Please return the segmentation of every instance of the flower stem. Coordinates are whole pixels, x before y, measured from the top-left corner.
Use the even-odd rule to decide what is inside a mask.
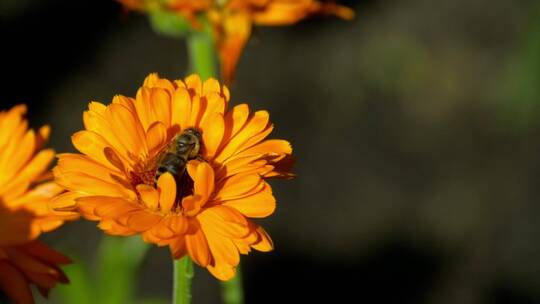
[[[222,287],[222,296],[224,304],[244,304],[244,298],[241,272],[240,265],[238,265],[235,277],[228,281],[221,283]]]
[[[186,256],[179,260],[174,260],[173,288],[173,304],[191,304],[191,287],[192,279],[194,275],[194,270],[193,263],[189,257]]]
[[[188,52],[191,66],[191,71],[200,75],[203,80],[208,78],[217,76],[217,70],[216,51],[212,36],[211,29],[207,23],[202,31],[192,31],[187,39]],[[183,297],[187,297],[187,302],[174,300],[174,304],[183,303],[188,303],[191,298],[189,292],[191,285],[191,279],[193,276],[193,265],[190,259],[186,257],[179,261],[175,261],[175,289],[174,294],[176,299]],[[244,299],[240,266],[238,266],[235,277],[229,281],[222,283],[222,296],[225,304],[244,304]],[[189,260],[189,266],[191,269],[189,279],[186,279],[187,285],[182,284],[179,278],[182,278],[182,270],[180,265],[185,259]],[[186,291],[189,294],[185,295]]]
[[[203,80],[210,77],[216,77],[216,65],[215,50],[211,32],[207,30],[200,31],[193,31],[187,38],[188,53],[190,59],[191,71],[200,75]]]

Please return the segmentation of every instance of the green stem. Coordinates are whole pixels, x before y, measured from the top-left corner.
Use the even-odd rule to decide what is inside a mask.
[[[224,304],[243,304],[244,302],[243,286],[240,265],[238,265],[235,277],[228,281],[221,283],[222,287],[222,296]]]
[[[214,45],[211,33],[206,30],[201,31],[193,31],[188,37],[187,42],[189,58],[190,58],[191,72],[198,73],[203,80],[212,77],[216,77],[216,62]]]
[[[191,289],[192,279],[194,275],[193,263],[189,257],[186,256],[179,260],[174,260],[173,289],[173,304],[191,304]]]
[[[203,80],[212,77],[216,77],[217,73],[217,66],[215,44],[214,46],[211,30],[206,23],[204,31],[192,31],[188,37],[187,42],[189,58],[190,58],[191,71],[200,75]],[[229,281],[222,283],[222,296],[225,304],[244,304],[244,297],[242,285],[242,279],[240,266],[238,266],[236,276]],[[184,258],[181,262],[175,261],[175,284],[174,293],[175,299],[183,297],[188,298],[187,302],[178,301],[174,300],[173,304],[184,303],[188,303],[191,297],[189,294],[191,283],[190,279],[193,275],[193,263],[189,260],[191,271],[191,277],[187,281],[188,286],[184,286],[180,280],[183,276],[182,261],[189,258]]]

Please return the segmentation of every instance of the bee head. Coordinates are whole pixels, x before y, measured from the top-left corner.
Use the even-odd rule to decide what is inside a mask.
[[[188,158],[192,158],[196,157],[199,153],[200,149],[201,135],[200,131],[194,128],[188,128],[178,135],[178,139],[176,141],[176,147],[179,152],[183,153],[184,151],[189,153]]]

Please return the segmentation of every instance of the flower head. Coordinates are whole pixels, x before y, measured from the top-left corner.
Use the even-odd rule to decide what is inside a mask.
[[[184,80],[170,81],[151,74],[146,79],[134,98],[115,96],[109,106],[93,101],[83,116],[85,130],[75,133],[72,138],[73,144],[82,154],[60,154],[54,173],[57,182],[68,190],[53,202],[54,208],[61,210],[76,207],[85,219],[99,221],[99,227],[109,234],[125,236],[140,234],[146,242],[169,247],[174,258],[178,259],[188,254],[199,266],[206,267],[217,279],[226,280],[232,278],[239,261],[239,253],[246,254],[253,248],[260,251],[272,250],[272,242],[263,228],[248,219],[262,218],[274,213],[275,201],[270,186],[264,179],[271,177],[290,177],[288,170],[292,149],[286,140],[265,140],[273,128],[266,111],[251,112],[245,103],[228,109],[230,95],[228,89],[212,78],[202,82],[198,75],[191,75]]]
[[[28,129],[28,123],[23,117],[26,111],[26,106],[19,105],[6,112],[0,112],[0,289],[8,296],[18,303],[29,303],[33,302],[31,293],[28,284],[34,284],[45,297],[50,289],[58,282],[67,283],[67,278],[58,266],[71,262],[68,258],[49,248],[36,240],[41,233],[53,230],[60,226],[65,220],[73,218],[73,214],[57,214],[48,208],[48,203],[52,197],[62,192],[62,188],[52,182],[47,181],[51,176],[46,172],[55,154],[53,150],[47,149],[41,149],[48,137],[50,130],[48,126],[42,127],[36,132]]]
[[[251,33],[252,25],[271,26],[280,26],[294,24],[311,15],[319,14],[328,15],[334,15],[349,20],[354,17],[354,12],[349,8],[335,4],[334,1],[320,0],[119,0],[126,8],[139,11],[150,12],[155,9],[175,12],[189,20],[196,29],[202,27],[196,17],[202,14],[206,15],[212,26],[214,38],[216,44],[221,65],[222,78],[228,83],[232,81],[237,63]]]

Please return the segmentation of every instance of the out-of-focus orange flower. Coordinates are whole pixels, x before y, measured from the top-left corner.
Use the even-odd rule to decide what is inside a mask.
[[[243,49],[250,35],[253,24],[265,26],[280,26],[293,24],[311,15],[317,14],[328,15],[334,15],[350,21],[354,16],[354,12],[348,7],[337,5],[334,1],[320,0],[160,0],[119,0],[126,8],[145,12],[157,8],[173,11],[183,16],[192,23],[195,28],[199,29],[200,25],[196,17],[200,14],[206,14],[213,28],[214,38],[216,43],[221,64],[221,71],[222,77],[226,83],[230,83],[234,77],[235,69]]]
[[[42,244],[36,240],[41,233],[50,231],[62,225],[65,220],[70,219],[76,216],[72,214],[59,215],[49,209],[48,204],[52,197],[61,193],[64,190],[53,182],[47,182],[51,177],[47,170],[55,154],[52,149],[41,149],[44,143],[48,138],[50,129],[47,125],[41,128],[36,132],[28,129],[28,124],[24,117],[26,106],[19,105],[6,112],[0,112],[0,290],[17,303],[33,303],[32,295],[28,284],[35,284],[42,295],[47,296],[49,289],[53,288],[57,282],[68,283],[67,278],[60,269],[59,265],[70,263],[68,258]]]
[[[146,79],[134,98],[115,96],[109,106],[93,101],[83,116],[85,129],[72,135],[73,145],[83,154],[60,154],[54,173],[57,182],[68,190],[52,203],[56,210],[70,210],[76,207],[84,218],[99,221],[99,227],[109,234],[124,236],[140,234],[146,242],[169,247],[175,260],[188,254],[199,266],[206,267],[217,279],[228,280],[234,276],[240,253],[247,254],[252,248],[261,251],[273,250],[272,242],[263,228],[248,219],[266,217],[274,212],[275,202],[270,185],[264,179],[272,177],[290,178],[291,146],[286,140],[265,140],[273,128],[266,111],[251,112],[245,103],[228,110],[229,90],[213,78],[202,82],[198,75],[191,75],[184,80],[170,81],[151,74]],[[189,159],[184,173],[179,161],[163,174],[156,175],[164,153],[171,150],[176,135],[183,134],[191,127],[201,133],[200,154]]]

